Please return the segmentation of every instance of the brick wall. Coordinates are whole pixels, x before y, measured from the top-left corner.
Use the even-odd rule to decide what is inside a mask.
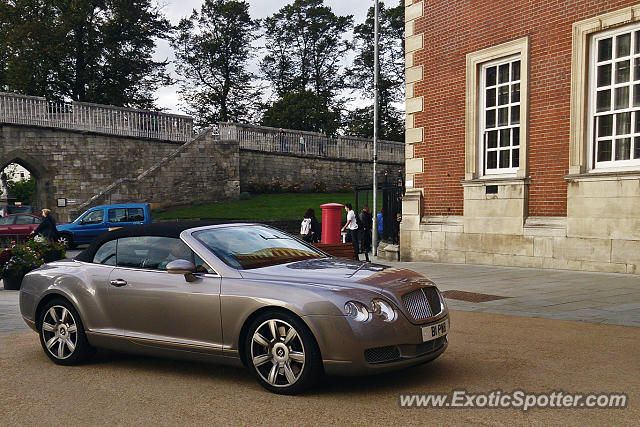
[[[423,65],[423,80],[415,83],[415,97],[423,96],[423,111],[415,114],[415,127],[424,127],[424,142],[415,145],[414,158],[424,158],[424,172],[414,176],[414,188],[424,188],[424,215],[463,215],[463,190],[460,181],[464,179],[465,147],[465,56],[469,53],[512,40],[528,36],[530,41],[529,62],[529,166],[531,181],[529,192],[528,216],[565,216],[567,209],[567,185],[563,176],[568,173],[570,80],[571,76],[571,23],[638,3],[630,0],[575,0],[571,1],[531,0],[527,1],[459,0],[435,1],[424,1],[424,15],[415,21],[415,34],[423,34],[424,48],[414,53],[414,66]],[[406,3],[421,3],[415,0]]]

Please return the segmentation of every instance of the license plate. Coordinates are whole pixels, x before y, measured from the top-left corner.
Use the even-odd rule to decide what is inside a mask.
[[[422,327],[422,337],[424,342],[436,339],[442,337],[448,333],[449,325],[449,318],[439,323],[429,326]]]

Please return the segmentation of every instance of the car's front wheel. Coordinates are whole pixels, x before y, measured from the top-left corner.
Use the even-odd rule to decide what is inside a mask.
[[[83,325],[79,315],[73,306],[67,301],[63,299],[55,299],[48,303],[43,309],[40,314],[38,323],[41,344],[45,353],[53,362],[63,365],[74,365],[85,361],[93,354],[93,350],[87,340]]]
[[[322,372],[322,364],[319,349],[313,336],[304,323],[295,316],[284,312],[268,312],[256,317],[249,328],[244,347],[247,364],[256,377],[259,383],[266,389],[279,394],[297,394],[311,386]]]

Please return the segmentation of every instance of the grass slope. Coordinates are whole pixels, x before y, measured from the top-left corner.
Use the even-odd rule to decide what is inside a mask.
[[[279,219],[294,219],[302,217],[307,208],[314,208],[317,218],[321,220],[321,212],[320,205],[327,203],[351,203],[355,206],[355,193],[282,193],[280,194],[263,194],[255,196],[248,200],[239,200],[202,205],[191,205],[174,208],[162,213],[155,213],[153,218],[160,219],[245,219],[256,220]],[[360,205],[367,203],[371,201],[361,200]],[[381,197],[379,197],[379,204],[381,204]]]

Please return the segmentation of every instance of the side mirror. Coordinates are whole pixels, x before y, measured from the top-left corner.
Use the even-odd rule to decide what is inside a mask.
[[[184,275],[187,282],[192,282],[196,280],[196,278],[193,274],[196,268],[194,264],[189,261],[182,259],[178,259],[168,263],[166,267],[167,272],[171,274],[180,274]]]

